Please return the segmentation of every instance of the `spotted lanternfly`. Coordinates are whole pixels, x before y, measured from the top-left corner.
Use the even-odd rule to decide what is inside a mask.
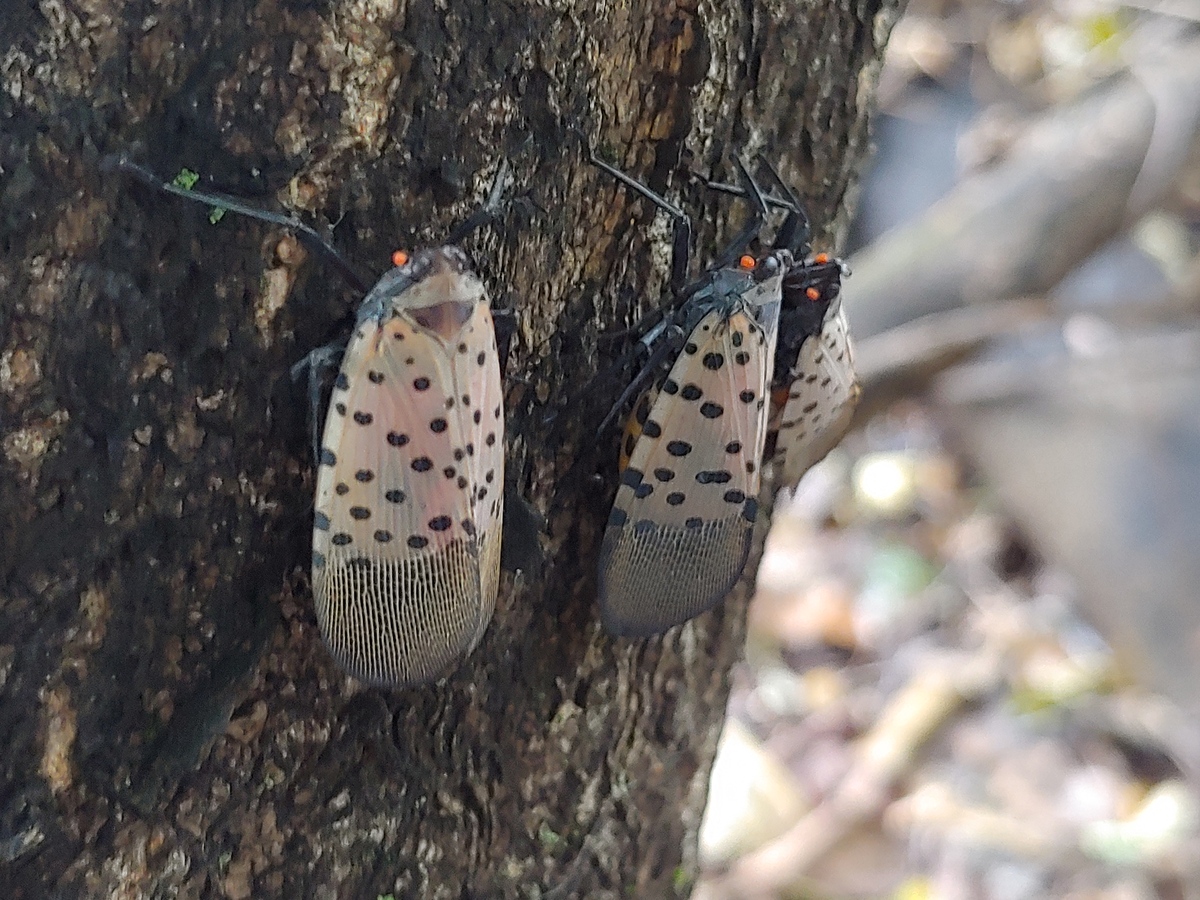
[[[746,564],[755,522],[783,276],[793,260],[786,249],[758,260],[745,256],[731,263],[761,225],[765,210],[760,193],[746,175],[757,203],[751,223],[703,277],[677,292],[678,307],[641,340],[651,351],[651,362],[675,358],[664,378],[639,398],[622,440],[622,476],[601,546],[599,568],[599,601],[606,630],[618,635],[645,636],[661,632],[712,608],[736,584]],[[681,283],[680,269],[686,270],[686,215],[626,176],[593,158],[594,162],[669,211],[677,221],[674,283]]]
[[[504,491],[504,415],[498,349],[487,295],[465,252],[451,245],[393,257],[394,267],[380,278],[362,302],[332,390],[323,435],[316,448],[318,467],[313,533],[312,582],[319,628],[333,656],[348,673],[373,684],[396,686],[434,680],[474,648],[489,624],[495,605],[499,579]],[[336,259],[351,282],[359,282],[351,267],[311,230],[296,220],[247,208],[231,198],[175,189],[124,160],[110,164],[170,192],[292,228]],[[315,371],[339,353],[325,347],[310,354],[306,363]],[[497,204],[507,170],[503,165],[485,211]],[[474,216],[451,237],[454,243],[481,221]]]
[[[792,250],[794,260],[784,276],[778,342],[772,378],[772,409],[765,458],[782,455],[780,484],[793,488],[812,465],[821,460],[840,440],[850,424],[861,392],[854,368],[847,321],[840,295],[842,278],[850,272],[843,261],[824,254],[811,255],[811,222],[798,198],[769,163],[760,157],[784,198],[767,198],[768,203],[788,210],[788,216],[776,236],[775,244]],[[744,188],[709,182],[709,188],[744,196]]]
[[[841,278],[846,271],[843,261],[821,254],[796,261],[783,278],[783,307],[773,379],[773,408],[771,432],[777,432],[775,448],[782,456],[782,484],[791,487],[841,440],[851,421],[861,393],[855,372],[846,315],[840,299]]]
[[[319,627],[334,657],[349,673],[372,683],[407,684],[435,679],[474,647],[490,622],[498,589],[504,476],[503,401],[495,335],[485,289],[462,250],[450,245],[401,258],[365,297],[333,388],[320,454],[314,517],[313,584]]]

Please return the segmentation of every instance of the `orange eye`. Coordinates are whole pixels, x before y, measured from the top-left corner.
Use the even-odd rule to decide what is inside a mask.
[[[815,302],[819,300],[821,296],[820,291],[814,287],[809,287],[805,293],[809,300]]]
[[[828,262],[829,258],[827,253],[818,253],[815,258],[815,262],[818,264],[824,264]]]
[[[407,252],[402,250],[395,250],[392,255],[392,262],[395,267],[400,267],[406,264],[409,259],[409,256]]]
[[[755,268],[755,260],[753,256],[748,255],[744,255],[740,258],[739,263],[740,267],[747,270],[751,270]]]

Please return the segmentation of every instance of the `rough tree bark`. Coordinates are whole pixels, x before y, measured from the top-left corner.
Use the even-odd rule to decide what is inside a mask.
[[[2,449],[0,456],[0,734],[0,879],[9,897],[315,897],[668,896],[687,893],[710,765],[726,702],[728,669],[740,650],[745,593],[659,641],[611,641],[597,626],[594,557],[615,485],[615,443],[596,446],[591,421],[561,404],[622,347],[596,342],[656,302],[665,272],[664,233],[648,210],[585,164],[571,128],[583,129],[618,163],[660,189],[678,192],[688,170],[723,172],[728,152],[765,150],[809,201],[823,243],[845,220],[845,200],[867,149],[867,109],[896,0],[655,4],[250,0],[20,0],[0,20],[0,229]],[[202,211],[98,172],[103,153],[127,151],[168,176],[189,165],[214,186],[336,223],[335,240],[352,259],[381,271],[392,246],[435,243],[478,202],[501,155],[514,163],[517,197],[501,228],[469,242],[499,305],[517,309],[521,321],[508,365],[509,465],[521,490],[547,517],[547,564],[540,576],[505,577],[498,612],[480,648],[443,684],[398,692],[369,691],[343,677],[319,644],[307,581],[312,480],[303,396],[289,383],[289,365],[343,328],[358,299],[328,271],[302,259],[283,231],[228,217],[214,228]],[[692,190],[701,258],[714,247],[736,202]],[[601,410],[622,388],[601,384]],[[564,426],[552,432],[542,423],[555,410]]]

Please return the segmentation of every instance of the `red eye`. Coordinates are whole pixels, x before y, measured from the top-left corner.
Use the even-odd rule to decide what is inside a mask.
[[[744,269],[749,270],[753,270],[755,267],[755,260],[753,256],[747,255],[743,255],[739,261],[739,266]]]
[[[392,255],[392,262],[395,267],[400,267],[406,264],[409,259],[409,256],[407,252],[402,250],[395,250]]]
[[[810,301],[817,302],[821,297],[820,291],[814,287],[809,287],[806,291],[806,295]]]

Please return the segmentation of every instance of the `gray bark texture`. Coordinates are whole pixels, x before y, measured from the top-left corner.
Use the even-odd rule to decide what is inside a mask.
[[[733,662],[740,653],[747,584],[716,611],[657,640],[612,640],[598,627],[594,560],[616,483],[616,434],[597,442],[594,427],[623,384],[593,383],[586,403],[568,404],[631,340],[600,341],[661,301],[668,243],[651,210],[587,164],[574,128],[587,133],[604,156],[695,210],[701,261],[738,222],[739,201],[688,186],[688,171],[730,175],[729,154],[764,151],[809,202],[821,248],[845,222],[847,197],[866,154],[868,109],[895,0],[632,4],[264,0],[16,0],[0,16],[0,338],[0,735],[0,880],[6,897],[685,897],[696,869],[696,838]],[[478,649],[443,683],[400,691],[369,690],[342,675],[320,644],[308,583],[313,474],[304,395],[287,373],[308,350],[344,333],[359,297],[279,229],[230,216],[212,226],[205,210],[99,170],[104,154],[124,152],[169,178],[186,165],[211,187],[334,225],[334,242],[364,269],[384,270],[391,248],[437,243],[478,204],[501,157],[511,161],[516,177],[505,221],[468,242],[498,306],[520,318],[507,366],[508,466],[518,488],[546,518],[543,570],[504,577],[497,615]]]

